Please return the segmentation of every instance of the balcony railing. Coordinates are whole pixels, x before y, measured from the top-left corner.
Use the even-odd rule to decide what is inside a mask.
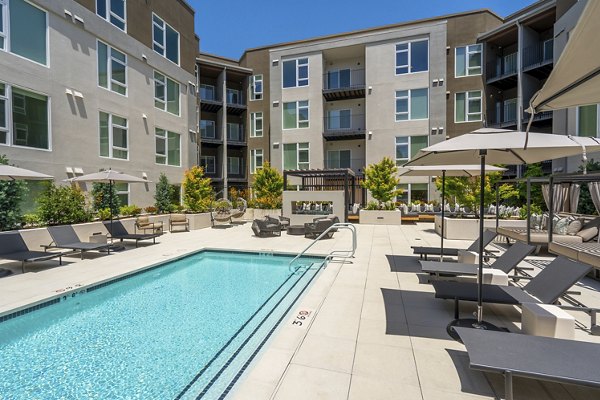
[[[528,47],[523,50],[523,69],[533,68],[537,66],[545,65],[553,62],[553,38],[548,40],[544,41]]]
[[[362,172],[365,166],[365,158],[345,158],[342,156],[338,157],[330,157],[324,160],[325,169],[330,169],[347,168],[351,169],[356,172]]]
[[[365,84],[365,69],[357,69],[353,70],[349,69],[341,69],[337,70],[327,71],[324,75],[324,84],[323,86],[324,90],[340,90],[349,89],[364,88]]]
[[[241,107],[246,106],[246,103],[244,97],[244,93],[241,91],[237,91],[234,93],[232,93],[228,91],[227,96],[227,104],[228,106]]]
[[[228,160],[227,174],[230,179],[246,179],[245,159],[241,157],[231,157],[228,159],[237,159],[237,164],[231,164],[231,161]]]
[[[341,110],[339,113],[331,114],[324,118],[324,129],[326,133],[339,132],[346,132],[365,131],[365,114],[352,114],[346,110]]]
[[[518,54],[516,52],[502,57],[495,58],[497,59],[487,64],[486,72],[486,76],[488,80],[492,80],[510,76],[517,73],[518,60],[517,57]]]
[[[200,166],[204,167],[204,172],[207,177],[216,178],[222,178],[221,169],[221,165],[219,160],[216,157],[211,159],[207,160],[201,158],[200,162]]]
[[[208,125],[200,128],[200,133],[201,139],[210,140],[221,140],[221,136],[217,130],[215,125]]]
[[[228,142],[244,142],[245,140],[244,129],[244,125],[240,124],[228,124],[227,127],[227,138]]]

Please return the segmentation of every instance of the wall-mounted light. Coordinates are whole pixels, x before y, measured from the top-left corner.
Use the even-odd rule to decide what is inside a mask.
[[[67,95],[71,95],[71,96],[73,95],[73,91],[71,89],[67,88],[66,87],[65,92]]]
[[[76,15],[74,15],[74,18],[73,16],[75,22],[80,22],[78,23],[84,24],[84,22],[83,18],[80,17]]]
[[[373,132],[372,131],[368,131],[368,134],[369,138],[372,137]]]
[[[141,56],[143,61],[147,62],[147,56],[145,54],[141,54],[143,55]]]
[[[368,93],[371,94],[373,89],[373,88],[374,87],[370,86],[368,88]]]
[[[147,115],[144,113],[143,112],[142,117],[145,121],[147,119]]]
[[[147,173],[145,172],[142,173],[142,178],[145,180],[149,179],[148,178]]]
[[[73,90],[75,91],[73,91],[73,96],[79,98],[83,99],[84,97],[82,93],[78,91]]]
[[[74,174],[79,175],[83,175],[84,173],[83,168],[79,167],[75,167],[74,169],[73,167]]]

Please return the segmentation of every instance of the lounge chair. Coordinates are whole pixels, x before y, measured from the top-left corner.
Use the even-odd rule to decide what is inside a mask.
[[[148,240],[152,239],[154,244],[156,242],[156,238],[162,235],[157,233],[147,234],[130,234],[120,221],[112,221],[112,226],[110,221],[104,221],[104,224],[110,235],[112,239],[118,239],[122,242],[124,240],[135,240],[135,246],[138,247],[138,242],[144,240]]]
[[[52,243],[44,248],[51,248],[68,249],[79,252],[82,260],[84,257],[84,252],[89,251],[107,251],[107,254],[110,254],[110,245],[105,243],[96,243],[82,242],[71,225],[64,225],[60,226],[51,226],[47,228],[49,233],[52,238]]]
[[[137,217],[136,221],[134,225],[134,233],[137,233],[137,229],[145,233],[148,229],[153,233],[163,233],[163,221],[150,222],[149,216],[145,215]]]
[[[310,238],[316,238],[336,223],[339,223],[339,218],[336,216],[325,217],[315,218],[312,223],[304,223],[305,233],[305,237]],[[332,238],[337,229],[332,229],[327,233],[326,238]]]
[[[186,214],[171,214],[170,219],[169,225],[169,229],[172,233],[174,227],[183,227],[184,231],[189,231],[189,219],[184,215]]]
[[[427,260],[428,255],[439,255],[441,250],[439,247],[410,246],[413,250],[413,254],[419,255],[421,259]],[[490,230],[486,230],[483,236],[483,240],[484,248],[488,246],[495,238],[497,235],[494,231]],[[452,248],[444,248],[444,256],[458,256],[460,250],[464,249]],[[471,244],[466,250],[468,251],[479,252],[479,238]]]
[[[283,231],[287,230],[290,225],[290,218],[282,216],[277,216],[277,218],[269,216],[266,217],[271,218],[278,220],[281,225],[281,230]]]
[[[517,242],[505,251],[491,266],[491,268],[499,270],[507,275],[511,270],[516,269],[519,263],[535,250],[535,246],[528,245],[524,243]],[[461,263],[449,262],[420,261],[422,267],[422,271],[432,274],[439,275],[478,275],[478,265]]]
[[[600,360],[600,345],[594,343],[502,332],[491,331],[467,328],[454,328],[466,347],[470,361],[470,368],[487,372],[500,373],[504,375],[505,383],[505,399],[513,400],[513,388],[512,377],[516,376],[555,382],[600,388],[600,375],[598,371],[598,360]]]
[[[253,222],[251,227],[256,237],[263,237],[268,235],[281,236],[282,227],[280,222],[277,219],[266,217],[263,219],[255,219]]]
[[[483,284],[482,301],[486,303],[517,305],[527,302],[534,303],[554,304],[570,288],[590,271],[591,267],[560,256],[555,259],[527,283],[523,288],[515,286],[500,286]],[[435,298],[455,300],[455,319],[459,319],[459,301],[478,301],[478,283],[463,282],[436,281],[432,283],[435,290]]]
[[[20,233],[15,231],[7,232],[0,233],[0,259],[15,261],[21,261],[22,272],[24,273],[24,267],[26,262],[33,262],[46,260],[58,257],[59,259],[59,265],[62,265],[62,257],[63,253],[53,253],[38,251],[30,251]]]

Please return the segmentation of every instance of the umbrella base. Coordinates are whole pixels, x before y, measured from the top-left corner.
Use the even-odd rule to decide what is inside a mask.
[[[13,274],[13,272],[11,270],[0,268],[0,278],[3,277],[9,276]]]
[[[450,337],[456,341],[462,343],[462,341],[459,336],[455,329],[456,327],[466,328],[479,329],[493,331],[500,331],[507,332],[508,330],[504,328],[498,327],[488,322],[484,321],[478,322],[477,319],[471,318],[466,319],[457,319],[450,322],[447,326],[446,330]]]

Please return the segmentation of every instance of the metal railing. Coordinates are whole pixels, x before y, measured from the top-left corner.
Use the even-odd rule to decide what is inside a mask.
[[[353,158],[349,159],[337,158],[331,159],[333,158],[328,158],[324,160],[324,165],[326,169],[350,168],[354,171],[358,172],[359,170],[363,170],[365,166],[365,158]]]
[[[329,227],[289,262],[288,267],[289,272],[296,272],[299,267],[295,269],[292,268],[292,265],[312,247],[316,243],[327,234],[333,230],[342,229],[346,229],[352,231],[352,248],[348,250],[333,250],[329,252],[324,261],[326,263],[330,261],[334,258],[350,258],[354,257],[357,245],[356,227],[351,223],[336,223]]]
[[[349,69],[341,69],[328,71],[324,75],[323,90],[336,90],[353,89],[364,88],[365,84],[365,69],[357,69],[353,70]]]
[[[494,61],[487,64],[486,73],[487,79],[493,79],[511,75],[517,73],[517,54],[516,52],[505,56],[499,57]]]
[[[352,114],[346,110],[341,110],[340,114],[336,113],[324,117],[324,128],[325,132],[343,132],[347,131],[349,132],[365,130],[365,114]]]
[[[553,38],[545,41],[537,43],[534,45],[526,47],[523,51],[523,68],[526,68],[538,65],[542,65],[553,61]]]
[[[228,141],[237,142],[244,142],[244,125],[242,124],[236,124],[228,123],[227,128],[227,139]]]
[[[202,139],[205,139],[220,140],[220,135],[219,135],[217,130],[215,124],[211,125],[206,125],[205,127],[201,127],[200,131],[200,135]]]

